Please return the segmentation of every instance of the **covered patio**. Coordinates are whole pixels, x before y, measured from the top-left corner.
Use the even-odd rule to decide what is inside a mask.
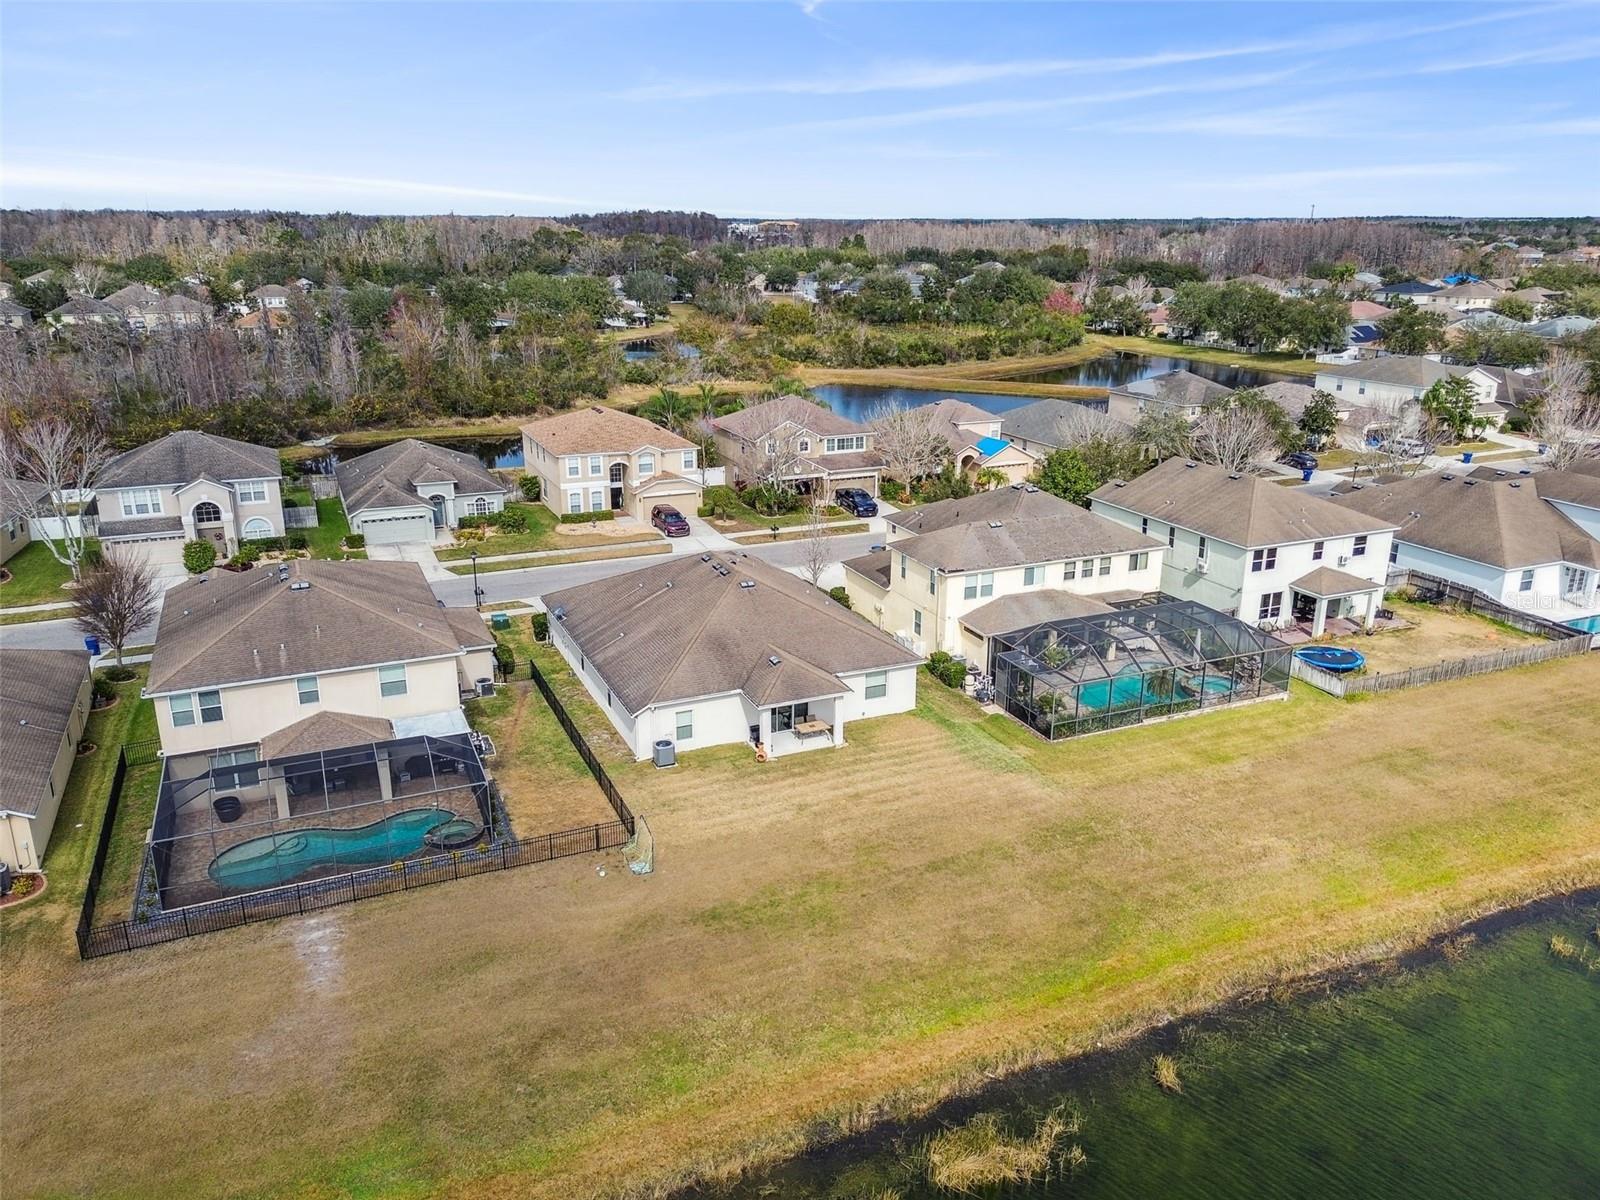
[[[1315,569],[1290,584],[1292,625],[1304,630],[1312,640],[1327,633],[1340,633],[1372,628],[1382,601],[1385,585],[1335,568],[1323,566]]]

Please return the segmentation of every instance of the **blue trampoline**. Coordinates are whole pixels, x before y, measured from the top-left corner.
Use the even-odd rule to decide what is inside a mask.
[[[1363,667],[1365,662],[1364,655],[1357,651],[1349,649],[1329,646],[1310,646],[1294,650],[1295,657],[1310,665],[1329,672],[1338,674],[1347,673]]]

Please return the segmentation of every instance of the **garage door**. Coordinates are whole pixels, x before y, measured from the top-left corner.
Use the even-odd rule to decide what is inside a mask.
[[[156,569],[158,575],[170,568],[175,568],[182,573],[184,539],[180,533],[170,536],[156,537],[125,541],[112,541],[103,543],[105,551],[127,561],[145,563]]]
[[[434,539],[434,529],[431,517],[420,515],[364,519],[359,522],[359,531],[364,534],[368,545],[389,545],[401,543],[431,543]]]

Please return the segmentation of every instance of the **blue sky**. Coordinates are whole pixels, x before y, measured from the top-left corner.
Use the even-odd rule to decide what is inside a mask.
[[[1600,206],[1600,7],[1590,4],[854,4],[836,3],[656,4],[195,3],[115,4],[0,2],[0,203],[9,206],[219,207],[546,214],[642,207],[772,216],[1234,216],[1335,214],[1593,214]]]

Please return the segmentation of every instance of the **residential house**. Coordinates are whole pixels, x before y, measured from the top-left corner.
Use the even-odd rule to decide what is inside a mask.
[[[1032,475],[1038,465],[1036,456],[1009,441],[1003,434],[1003,417],[963,401],[947,398],[919,410],[947,440],[956,473],[974,479],[979,472],[990,470],[999,471],[1009,483],[1019,483]]]
[[[521,426],[525,469],[540,479],[542,500],[555,513],[619,512],[646,522],[654,505],[671,504],[691,517],[700,506],[704,486],[698,448],[692,442],[642,418],[610,408],[592,406],[553,415]]]
[[[1518,300],[1529,304],[1533,309],[1536,318],[1546,315],[1553,305],[1560,298],[1561,293],[1542,287],[1526,287],[1507,292],[1506,298]]]
[[[1539,264],[1545,256],[1544,251],[1534,246],[1520,245],[1515,252],[1515,257],[1519,265],[1525,267]]]
[[[1597,322],[1592,318],[1574,314],[1569,314],[1531,323],[1522,327],[1525,331],[1541,338],[1555,339],[1582,334],[1595,327]]]
[[[1321,363],[1315,377],[1315,388],[1331,393],[1343,408],[1347,403],[1351,410],[1372,409],[1395,417],[1420,400],[1429,388],[1442,379],[1464,377],[1471,383],[1478,398],[1477,413],[1492,425],[1498,426],[1505,414],[1496,401],[1498,380],[1480,368],[1447,365],[1428,357],[1390,355],[1349,363]]]
[[[1372,289],[1372,299],[1381,303],[1392,306],[1395,302],[1404,299],[1415,301],[1423,297],[1431,295],[1441,290],[1441,285],[1414,280],[1407,280],[1385,285],[1381,283]]]
[[[106,296],[103,302],[117,310],[131,329],[137,332],[150,332],[163,329],[205,326],[210,323],[211,311],[209,307],[187,296],[167,295],[147,285],[135,283],[126,286]]]
[[[1349,302],[1349,314],[1352,322],[1375,322],[1392,314],[1393,309],[1373,301],[1367,300],[1356,300]]]
[[[343,742],[423,735],[438,736],[467,732],[460,697],[493,677],[493,640],[473,610],[440,607],[419,566],[409,562],[291,560],[281,568],[211,573],[166,591],[145,695],[154,700],[160,741],[166,757],[208,759],[213,770],[301,752],[292,742],[331,719],[371,726],[373,734]]]
[[[1434,301],[1443,301],[1462,311],[1488,310],[1506,294],[1502,289],[1484,281],[1468,281],[1444,288],[1432,295]]]
[[[92,692],[89,654],[85,651],[0,648],[0,862],[14,871],[40,870],[86,725]]]
[[[1007,606],[991,607],[993,602],[1021,595],[1050,592],[1095,597],[1102,603],[1131,600],[1160,590],[1165,548],[1159,540],[1092,513],[1030,485],[1016,485],[894,513],[888,519],[889,537],[885,548],[842,563],[853,609],[921,654],[942,650],[981,665],[988,663],[988,635],[1019,627],[1004,622],[1016,614]],[[1047,617],[1085,615],[1077,599],[1065,599]]]
[[[1191,421],[1198,419],[1208,408],[1232,395],[1232,389],[1185,369],[1179,369],[1149,378],[1136,380],[1109,388],[1107,400],[1107,413],[1129,424],[1135,424],[1146,415],[1177,415]]]
[[[264,308],[250,310],[232,321],[232,326],[236,331],[258,334],[265,328],[276,334],[291,327],[293,319],[286,308]]]
[[[0,327],[11,329],[20,329],[28,327],[34,322],[29,309],[9,298],[0,298]]]
[[[1381,286],[1382,280],[1379,274],[1369,271],[1358,271],[1352,277],[1351,283],[1368,288],[1373,288]]]
[[[31,537],[31,514],[38,511],[38,503],[50,491],[46,485],[32,481],[0,477],[0,566],[29,544]]]
[[[712,424],[719,457],[734,470],[741,481],[751,483],[775,473],[786,484],[806,494],[818,489],[826,499],[844,487],[858,488],[876,496],[884,460],[875,448],[876,432],[804,397],[784,395],[715,419]]]
[[[1600,539],[1600,458],[1589,457],[1580,460],[1559,471],[1547,471],[1536,476],[1536,488],[1540,497],[1591,537]]]
[[[1496,381],[1495,401],[1508,417],[1515,415],[1531,416],[1544,385],[1542,373],[1529,368],[1516,369],[1504,367],[1481,365],[1477,368]]]
[[[284,535],[281,464],[276,450],[198,431],[184,430],[118,455],[101,473],[96,488],[100,540],[107,550],[138,557],[165,571],[181,570],[184,543],[199,538],[215,543],[219,557],[233,556],[241,542]]]
[[[107,324],[125,324],[125,316],[120,310],[89,295],[72,295],[66,302],[46,314],[46,321],[53,326],[65,326],[88,323]]]
[[[1317,389],[1309,385],[1285,381],[1278,381],[1256,389],[1262,397],[1276,403],[1293,422],[1298,424]],[[1351,407],[1347,400],[1335,396],[1335,416],[1340,421],[1346,420],[1351,414]]]
[[[1577,473],[1509,471],[1486,466],[1463,473],[1427,473],[1391,482],[1352,486],[1336,500],[1342,506],[1396,526],[1391,559],[1396,567],[1416,570],[1464,584],[1500,602],[1558,621],[1600,610],[1596,592],[1600,577],[1600,546],[1593,520],[1600,516],[1600,478]],[[1580,522],[1590,513],[1588,529]]]
[[[337,464],[336,481],[352,532],[363,535],[368,545],[429,543],[441,537],[448,538],[463,517],[488,515],[503,510],[506,486],[472,455],[414,439],[406,439]]]
[[[1145,311],[1150,336],[1161,338],[1169,337],[1171,333],[1171,324],[1169,310],[1165,304],[1158,304]]]
[[[1109,415],[1095,402],[1081,402],[1051,399],[1043,399],[1001,413],[1001,433],[1013,446],[1040,461],[1056,450],[1097,438],[1118,439],[1131,436],[1134,426]]]
[[[1218,467],[1172,458],[1131,481],[1114,481],[1091,494],[1091,511],[1167,542],[1160,590],[1272,629],[1299,623],[1319,637],[1331,618],[1370,626],[1383,595],[1394,524],[1251,475],[1229,473]]]
[[[850,721],[907,711],[916,705],[916,676],[923,657],[873,627],[810,584],[741,552],[677,556],[638,570],[543,595],[540,600],[550,615],[550,638],[638,759],[648,759],[659,742],[670,742],[679,751],[750,742],[767,757],[843,745]]]
[[[257,307],[263,309],[288,309],[292,293],[289,288],[278,284],[267,284],[256,288],[248,293],[248,298],[255,301]]]

